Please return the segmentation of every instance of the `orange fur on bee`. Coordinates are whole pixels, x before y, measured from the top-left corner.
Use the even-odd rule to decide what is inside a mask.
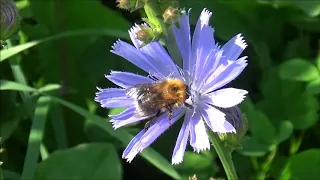
[[[173,101],[177,102],[175,103],[178,104],[183,104],[186,98],[186,94],[187,88],[183,81],[179,79],[172,78],[168,78],[161,83],[160,86],[158,90],[161,93],[164,100]]]

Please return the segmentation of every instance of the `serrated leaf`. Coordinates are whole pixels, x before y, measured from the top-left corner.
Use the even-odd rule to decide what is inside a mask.
[[[312,64],[309,62],[305,60],[300,58],[295,58],[297,59],[292,59],[285,62],[281,65],[279,72],[280,77],[284,79],[294,80],[299,81],[311,81],[320,78],[320,74],[318,69]]]
[[[122,179],[122,169],[120,161],[117,153],[115,149],[112,145],[103,143],[92,143],[88,144],[81,144],[75,147],[63,150],[59,150],[55,152],[46,160],[40,163],[37,168],[35,176],[35,179],[42,180],[70,179],[111,179],[118,180]]]

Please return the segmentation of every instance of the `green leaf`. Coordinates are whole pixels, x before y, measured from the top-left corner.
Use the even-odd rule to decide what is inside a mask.
[[[124,108],[113,108],[109,110],[108,115],[115,115],[120,113],[126,109]]]
[[[320,71],[320,49],[318,52],[318,55],[316,59],[316,64],[319,71]],[[319,43],[320,45],[320,42]]]
[[[292,0],[287,0],[288,3],[290,3],[298,8],[302,9],[305,13],[312,17],[318,16],[320,13],[320,4],[318,0],[312,1],[308,1]]]
[[[253,110],[255,111],[250,111],[246,112],[246,114],[249,124],[249,129],[254,137],[258,138],[260,141],[266,144],[270,144],[274,143],[275,138],[276,134],[276,129],[265,114],[257,110]]]
[[[288,120],[291,121],[295,129],[300,129],[302,130],[307,129],[311,127],[316,124],[319,119],[318,120],[318,115],[317,111],[319,107],[319,104],[317,100],[314,96],[309,95],[308,93],[302,93],[292,98],[294,102],[288,101],[286,105]]]
[[[38,90],[36,89],[22,84],[12,81],[4,80],[0,80],[0,90],[13,90],[29,92],[34,92]]]
[[[120,38],[128,39],[128,35],[127,32],[123,32],[119,30],[113,29],[109,29],[103,28],[105,29],[95,29],[77,30],[66,32],[61,33],[56,35],[39,40],[32,41],[27,43],[8,48],[9,49],[4,49],[0,51],[0,63],[5,60],[23,51],[40,44],[42,43],[60,39],[69,37],[80,36],[86,36],[90,35],[91,36],[102,35]]]
[[[12,106],[16,106],[11,110],[12,116],[6,118],[8,119],[5,120],[0,122],[1,127],[0,128],[0,136],[2,141],[5,142],[7,138],[9,138],[16,128],[18,127],[20,119],[25,115],[24,107],[20,105],[14,105]]]
[[[310,36],[300,36],[288,42],[287,41],[287,45],[284,47],[283,54],[283,59],[292,59],[298,57],[308,57],[311,52],[310,45]]]
[[[59,150],[54,152],[48,159],[44,161],[39,164],[36,170],[35,179],[44,180],[69,179],[111,179],[118,180],[122,179],[122,169],[121,164],[116,151],[112,144],[98,143],[91,143],[89,144],[81,144],[75,147],[64,150]]]
[[[44,131],[46,118],[48,111],[50,103],[50,98],[45,96],[41,96],[37,101],[33,120],[28,142],[28,146],[26,155],[24,163],[23,170],[21,177],[21,179],[33,179],[34,175],[34,172],[37,164],[40,148],[41,142],[43,138]]]
[[[203,152],[199,154],[193,153],[195,152],[186,151],[184,155],[184,162],[180,164],[176,167],[179,171],[192,171],[193,173],[200,172],[207,169],[209,167],[214,163],[214,157],[210,151],[203,151]],[[197,164],[197,166],[194,165]]]
[[[51,91],[53,91],[57,90],[61,88],[61,85],[57,84],[48,84],[38,89],[39,92],[44,93]]]
[[[272,5],[277,8],[288,7],[286,8],[290,7],[291,9],[298,8],[305,12],[305,13],[311,17],[314,17],[319,15],[320,13],[320,5],[318,0],[310,1],[291,0],[283,0],[281,1],[258,1],[261,3],[267,3]]]
[[[20,178],[20,174],[19,173],[4,169],[3,170],[2,168],[3,174],[4,179],[17,180],[21,179]]]
[[[65,125],[65,120],[62,112],[61,105],[56,103],[52,103],[50,108],[50,112],[49,113],[52,125],[53,131],[58,148],[59,149],[64,149],[68,147],[66,132]]]
[[[305,60],[300,58],[295,58],[297,59],[292,59],[285,62],[281,65],[280,69],[279,74],[281,78],[286,79],[300,81],[311,81],[320,78],[320,74],[318,69],[312,64]]]
[[[320,173],[319,169],[320,165],[320,149],[310,149],[294,155],[290,157],[284,171],[281,176],[280,179],[317,179],[320,177]]]
[[[306,89],[308,93],[313,95],[320,94],[320,79],[315,79],[317,80],[312,81],[307,84]]]
[[[210,21],[213,23],[209,23],[215,28],[215,34],[220,38],[224,40],[229,39],[239,33],[248,30],[250,25],[250,21],[246,20],[247,24],[244,24],[243,22],[245,18],[243,16],[240,12],[232,8],[230,8],[230,4],[227,4],[221,1],[203,0],[196,0],[198,1],[190,0],[185,0],[181,2],[181,7],[192,7],[190,15],[190,24],[196,24],[196,23],[203,8],[207,8],[214,13],[212,14]]]
[[[281,121],[280,126],[278,128],[277,138],[278,144],[279,144],[284,141],[288,139],[289,139],[293,132],[293,124],[289,121]]]
[[[91,123],[100,127],[110,135],[121,142],[123,146],[126,146],[130,141],[133,137],[131,134],[121,129],[117,129],[117,130],[112,129],[111,124],[101,117],[93,114],[82,108],[76,105],[56,97],[51,97],[52,99],[53,100],[71,109],[87,119],[87,123]],[[170,176],[175,179],[180,179],[180,175],[179,175],[168,161],[161,155],[160,154],[149,147],[142,152],[141,155],[143,157],[152,164]]]
[[[253,136],[248,138],[244,140],[243,139],[242,145],[242,149],[237,150],[239,153],[245,156],[264,156],[269,150],[269,146],[266,144],[262,142],[257,137]]]
[[[294,129],[305,129],[309,128],[315,124],[318,120],[317,115],[317,109],[320,107],[315,97],[305,92],[305,88],[303,83],[301,82],[285,80],[281,80],[277,75],[278,73],[277,68],[273,68],[267,72],[262,80],[261,89],[263,94],[264,100],[257,103],[257,107],[265,113],[269,117],[271,121],[276,127],[280,126],[281,121],[286,120],[290,121],[293,125]]]
[[[279,155],[277,155],[274,159],[271,165],[270,170],[271,172],[270,173],[274,179],[280,179],[280,175],[281,175],[286,165],[289,158],[285,156]]]

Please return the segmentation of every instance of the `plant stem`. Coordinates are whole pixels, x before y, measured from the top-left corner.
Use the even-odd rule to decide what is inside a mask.
[[[275,157],[277,152],[277,148],[275,145],[274,149],[273,147],[270,153],[263,164],[262,163],[260,172],[258,172],[257,177],[258,180],[262,180],[266,179],[267,172],[268,172]]]
[[[302,130],[301,133],[300,132],[297,138],[294,137],[294,135],[291,139],[290,147],[289,152],[289,153],[291,156],[295,154],[296,154],[296,153],[299,149],[304,138],[305,134],[304,130],[303,132]]]
[[[219,158],[222,163],[224,169],[228,179],[231,180],[238,180],[237,174],[233,163],[231,153],[223,144],[217,134],[213,133],[209,133],[209,137],[211,142],[217,153]]]

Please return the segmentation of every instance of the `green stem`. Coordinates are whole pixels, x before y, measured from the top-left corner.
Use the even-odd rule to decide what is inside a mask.
[[[234,164],[233,163],[231,153],[223,144],[217,134],[213,133],[209,133],[209,137],[212,144],[216,151],[218,156],[221,161],[226,174],[228,179],[231,180],[238,180],[238,179]]]
[[[268,172],[273,161],[277,152],[277,147],[274,147],[271,151],[270,153],[263,164],[261,165],[261,169],[259,173],[258,172],[257,177],[256,179],[261,180],[267,179],[266,178],[267,172]]]
[[[304,138],[305,133],[303,130],[298,136],[297,138],[293,137],[291,138],[291,142],[289,152],[290,156],[291,155],[297,154],[296,153],[299,149]]]

